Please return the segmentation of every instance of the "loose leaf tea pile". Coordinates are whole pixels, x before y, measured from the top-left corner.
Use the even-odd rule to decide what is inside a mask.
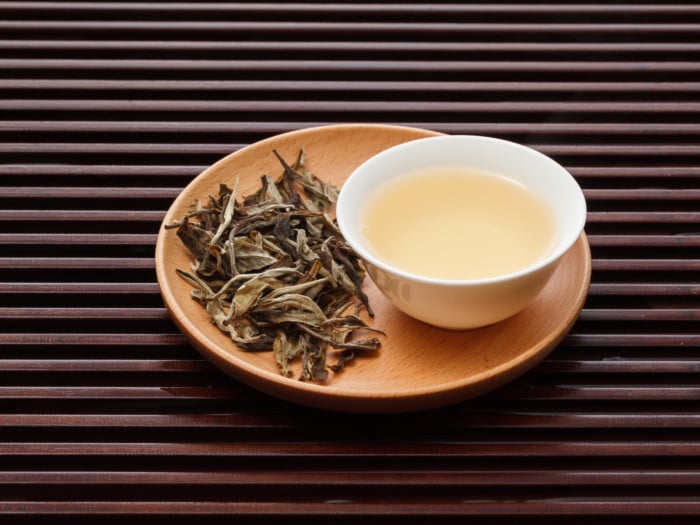
[[[382,333],[367,325],[358,315],[361,306],[373,316],[367,297],[360,288],[365,273],[356,254],[346,243],[335,222],[326,214],[338,197],[338,189],[323,182],[306,169],[303,150],[292,167],[274,150],[283,168],[283,174],[276,180],[267,175],[261,176],[261,188],[252,195],[238,196],[238,179],[232,188],[221,184],[217,196],[210,196],[206,205],[196,201],[182,220],[166,226],[177,229],[177,235],[195,258],[190,271],[177,270],[178,274],[193,286],[192,297],[203,305],[217,327],[229,335],[237,346],[248,351],[272,351],[280,372],[285,376],[292,375],[292,363],[298,360],[301,364],[300,379],[323,382],[328,379],[328,369],[338,373],[359,352],[374,352],[381,343],[376,337],[356,338],[357,333]],[[332,351],[333,364],[326,364]]]

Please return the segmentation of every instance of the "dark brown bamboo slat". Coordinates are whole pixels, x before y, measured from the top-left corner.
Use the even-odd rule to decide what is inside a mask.
[[[169,360],[141,360],[131,359],[127,360],[103,359],[64,360],[60,359],[36,360],[27,360],[16,359],[2,361],[3,371],[18,372],[53,372],[57,371],[74,373],[79,372],[140,373],[148,374],[153,372],[194,373],[211,371],[214,367],[206,361],[193,359]]]
[[[179,153],[183,155],[202,154],[209,156],[220,156],[236,150],[243,146],[242,144],[189,144],[185,147],[181,145],[164,143],[159,144],[153,143],[94,143],[90,144],[84,143],[58,142],[60,143],[5,142],[0,147],[0,153],[52,153],[57,155],[66,154],[81,154],[85,155],[92,154],[122,155],[147,154],[155,155],[160,154],[172,154]]]
[[[631,82],[627,81],[611,82],[514,81],[492,82],[479,80],[442,82],[394,80],[388,81],[380,79],[370,82],[351,80],[319,80],[312,83],[301,80],[260,80],[238,79],[234,80],[204,79],[195,81],[184,79],[171,80],[143,79],[90,79],[89,84],[83,80],[34,78],[30,79],[0,78],[0,89],[40,91],[74,90],[78,92],[92,93],[106,91],[125,91],[132,90],[147,94],[154,91],[184,93],[195,91],[208,93],[227,92],[240,93],[271,93],[278,92],[316,94],[339,92],[355,92],[400,93],[404,92],[463,93],[507,92],[516,95],[526,96],[535,93],[570,93],[574,91],[584,93],[631,94],[635,95],[653,93],[691,94],[700,91],[700,82],[685,81],[673,82]]]
[[[628,359],[620,358],[614,361],[582,360],[567,360],[553,358],[538,367],[535,373],[603,374],[621,374],[625,373],[636,374],[696,374],[700,369],[700,359],[691,359],[687,360],[679,359]]]
[[[229,400],[235,398],[230,387],[216,387],[208,385],[200,387],[172,385],[115,387],[99,386],[70,386],[48,385],[27,387],[0,387],[0,401],[7,400],[81,400],[145,400],[194,401]],[[661,386],[635,387],[614,385],[589,387],[565,386],[552,387],[527,385],[523,387],[517,385],[505,388],[494,399],[516,402],[522,397],[522,392],[526,390],[530,400],[604,401],[654,401],[659,402],[680,401],[700,398],[700,387],[688,386],[667,387]]]
[[[36,294],[41,295],[53,293],[58,294],[93,294],[97,295],[112,294],[116,295],[139,294],[159,294],[159,289],[156,283],[149,282],[147,283],[99,282],[95,283],[91,282],[34,282],[0,282],[0,290],[8,294]]]
[[[55,198],[124,199],[174,199],[180,192],[182,188],[152,188],[98,187],[29,187],[11,187],[0,187],[0,198],[10,198],[14,199],[25,198],[29,199],[50,198]]]
[[[0,121],[0,132],[71,133],[156,133],[174,135],[216,133],[273,133],[326,124],[322,122],[297,122],[291,121],[283,123],[252,122],[162,121],[133,121],[123,120],[106,122],[78,120],[44,122],[19,120]],[[475,123],[455,124],[442,122],[422,123],[438,131],[477,134],[488,134],[496,132],[507,134],[542,134],[559,133],[567,135],[580,135],[584,137],[594,135],[605,135],[692,136],[700,134],[697,125],[684,123],[579,123],[575,122],[567,123]],[[176,175],[179,167],[173,167],[173,171],[167,174]],[[418,125],[414,122],[405,122],[405,125]]]
[[[33,210],[0,210],[0,221],[26,221],[30,222],[43,221],[86,221],[93,222],[98,221],[103,222],[120,221],[138,221],[161,222],[165,212],[132,210],[119,211],[113,210],[89,210],[85,211],[73,210]]]
[[[238,430],[284,430],[312,431],[314,425],[313,421],[283,417],[278,415],[250,414],[231,414],[203,415],[199,413],[174,412],[170,414],[85,414],[32,414],[14,413],[10,416],[0,415],[0,428],[7,432],[12,429],[45,429],[49,428],[64,429],[76,428],[95,429],[143,429],[222,430],[234,428]],[[579,429],[583,431],[593,429],[608,431],[615,429],[640,429],[648,431],[661,427],[668,429],[700,429],[700,413],[670,414],[658,411],[601,412],[569,412],[531,413],[526,410],[514,410],[506,414],[491,412],[477,412],[465,415],[452,423],[455,430],[470,427],[478,423],[500,430],[509,429],[548,430]]]
[[[674,308],[659,309],[641,308],[616,309],[583,309],[579,317],[580,320],[608,320],[612,321],[625,320],[650,321],[657,320],[663,320],[694,321],[700,319],[700,311],[690,308],[686,309]]]
[[[55,1],[0,2],[0,517],[2,523],[235,523],[462,523],[471,518],[488,525],[656,523],[692,524],[700,519],[700,382],[700,7],[696,3],[360,2],[77,2]],[[203,359],[170,321],[154,276],[154,244],[165,210],[188,182],[216,159],[268,136],[305,127],[348,122],[377,122],[423,127],[446,133],[485,134],[521,142],[555,158],[579,180],[589,205],[587,232],[592,252],[592,282],[586,303],[571,331],[547,358],[528,373],[492,393],[442,409],[398,415],[339,414],[301,408],[251,390]]]
[[[700,260],[686,259],[607,259],[603,260],[593,260],[593,270],[622,271],[687,271],[691,272],[700,271]]]
[[[65,234],[57,233],[50,236],[39,233],[0,233],[0,245],[113,245],[117,245],[121,246],[126,245],[142,245],[151,246],[155,244],[157,236],[156,234],[133,234],[103,233],[99,234],[91,233],[85,233]]]
[[[688,234],[683,235],[670,236],[656,235],[593,235],[589,236],[589,241],[592,246],[644,246],[667,247],[696,247],[700,246],[700,235]]]
[[[589,212],[588,217],[588,222],[593,223],[643,223],[691,223],[695,224],[700,223],[700,212],[663,212],[651,211],[649,212]]]
[[[642,516],[646,515],[665,516],[695,516],[700,509],[700,505],[691,498],[631,498],[628,503],[612,502],[603,496],[586,500],[555,498],[543,498],[539,501],[517,502],[481,501],[477,503],[462,503],[459,509],[450,504],[430,502],[418,508],[395,501],[380,503],[369,501],[350,502],[343,500],[316,503],[280,502],[273,504],[265,502],[239,502],[235,503],[162,501],[121,503],[84,501],[68,502],[9,502],[0,506],[0,512],[14,516],[39,515],[52,512],[82,516],[114,515],[128,517],[144,515],[176,518],[183,515],[200,518],[215,517],[229,513],[240,517],[279,518],[280,514],[289,515],[303,514],[307,519],[319,518],[332,519],[339,514],[346,516],[368,515],[383,518],[393,516],[401,518],[420,517],[435,519],[462,516],[480,517],[506,514],[526,518],[533,515],[545,517],[580,516]]]
[[[284,3],[272,2],[261,4],[232,3],[220,4],[210,2],[194,3],[168,2],[157,3],[137,2],[129,4],[110,2],[95,3],[75,1],[49,2],[34,1],[20,2],[7,1],[1,8],[7,12],[20,11],[27,13],[36,12],[41,13],[66,11],[73,15],[78,8],[82,14],[111,12],[124,13],[125,11],[143,13],[153,12],[173,17],[173,11],[180,13],[191,13],[202,12],[218,15],[222,13],[241,13],[246,12],[279,14],[287,11],[291,8]],[[572,13],[577,14],[650,14],[655,17],[666,14],[674,14],[685,15],[698,13],[698,6],[666,4],[653,5],[635,4],[629,5],[579,4],[575,5],[557,4],[552,5],[542,4],[462,4],[429,4],[432,13],[452,15],[456,13],[479,14],[477,13],[560,14]],[[392,13],[396,15],[423,15],[427,4],[419,2],[412,2],[398,6],[387,3],[366,4],[328,3],[310,3],[294,4],[293,9],[296,14],[309,14],[354,13],[362,15],[369,13]]]
[[[0,269],[6,268],[15,269],[50,268],[54,268],[65,269],[69,268],[80,267],[86,270],[97,269],[145,269],[154,269],[154,259],[136,258],[98,258],[94,257],[66,258],[48,257],[26,258],[18,258],[10,257],[0,260]]]
[[[492,62],[470,61],[387,61],[319,60],[179,60],[126,59],[117,61],[99,59],[35,59],[30,62],[22,59],[0,59],[0,71],[15,71],[25,73],[29,71],[107,72],[114,71],[138,72],[147,71],[191,73],[208,72],[213,74],[275,72],[279,74],[319,74],[364,73],[369,76],[375,73],[388,74],[408,73],[420,74],[438,73],[444,75],[469,73],[518,72],[583,74],[592,73],[642,73],[646,74],[661,73],[683,73],[690,74],[700,72],[700,64],[690,61],[643,62],[639,63],[612,61],[510,61]],[[700,32],[700,25],[688,30]],[[0,31],[5,24],[0,21]],[[382,27],[374,29],[381,31]]]
[[[311,41],[289,42],[285,43],[287,51],[306,52],[346,52],[373,51],[379,48],[385,53],[392,52],[443,52],[453,54],[471,52],[487,53],[504,52],[512,54],[540,52],[580,54],[598,53],[699,52],[700,46],[696,43],[585,43],[539,42],[535,43],[489,42],[398,42],[364,41],[360,42],[334,41],[315,42]],[[223,40],[196,42],[191,41],[107,40],[92,41],[47,39],[43,40],[8,40],[0,39],[0,49],[17,50],[35,50],[90,51],[94,54],[104,51],[116,50],[153,51],[184,51],[191,52],[204,51],[275,52],[280,47],[277,41],[261,41],[249,42],[245,41],[231,42]]]
[[[585,167],[572,167],[570,171],[575,175],[581,177],[630,177],[637,178],[660,177],[697,177],[700,173],[700,169],[696,166],[684,166],[662,165],[660,166],[637,166],[629,167],[625,166]]]
[[[66,346],[104,345],[113,346],[146,345],[181,345],[187,340],[179,333],[166,334],[140,333],[127,334],[123,333],[101,333],[97,334],[87,333],[1,333],[0,338],[0,345],[36,345],[53,346],[57,345]]]
[[[217,112],[225,111],[248,112],[292,112],[307,113],[312,111],[325,112],[349,112],[366,111],[388,113],[449,112],[470,112],[474,111],[506,113],[556,111],[570,113],[574,112],[639,113],[696,113],[700,111],[700,103],[690,102],[668,102],[660,103],[638,102],[562,102],[556,101],[536,102],[424,102],[417,104],[413,101],[401,102],[387,100],[375,101],[276,101],[248,100],[239,102],[202,100],[186,100],[170,101],[148,100],[141,101],[123,100],[57,100],[47,99],[37,100],[7,99],[0,102],[0,111],[70,111],[76,113],[82,111],[114,111],[121,112],[154,111],[178,111]]]
[[[688,283],[672,283],[674,284],[637,282],[638,283],[592,283],[590,290],[591,295],[638,295],[642,296],[647,295],[658,296],[681,295],[696,296],[700,291],[700,284]]]
[[[543,34],[552,34],[560,37],[578,33],[602,35],[619,35],[623,33],[635,36],[693,34],[700,28],[699,23],[559,23],[555,24],[527,23],[503,23],[399,22],[387,22],[259,21],[143,21],[135,20],[125,21],[103,20],[2,20],[0,24],[0,30],[22,33],[40,30],[46,32],[69,34],[79,31],[85,34],[104,36],[117,34],[140,35],[146,33],[154,35],[164,35],[196,33],[215,34],[234,33],[238,37],[247,34],[265,35],[302,34],[335,38],[339,35],[351,35],[355,38],[369,35],[372,39],[379,33],[389,36],[403,36],[419,33],[425,36],[454,36],[467,33],[487,38],[492,34],[507,33],[520,35]]]
[[[57,372],[90,375],[94,373],[120,374],[124,373],[149,375],[159,373],[198,374],[202,372],[210,373],[214,370],[212,365],[203,360],[190,359],[184,360],[143,360],[85,359],[77,360],[51,359],[31,360],[13,359],[0,361],[3,371],[15,373],[42,373],[53,374]],[[700,370],[700,358],[661,358],[649,359],[620,357],[614,360],[602,361],[591,359],[558,359],[554,357],[534,369],[533,374],[544,375],[568,374],[573,375],[598,374],[654,374],[658,375],[671,374],[697,374]],[[87,317],[89,319],[102,319],[103,317]],[[9,315],[1,318],[11,318]],[[65,317],[55,316],[60,319]]]
[[[260,460],[271,457],[287,460],[298,458],[322,460],[341,460],[348,457],[354,460],[378,459],[378,457],[399,458],[407,461],[430,457],[438,446],[443,458],[453,459],[488,458],[511,458],[530,457],[538,459],[551,456],[590,458],[594,456],[609,460],[613,458],[638,458],[642,456],[668,458],[676,456],[683,458],[691,457],[700,453],[700,441],[687,439],[666,441],[630,439],[624,443],[617,440],[529,440],[525,438],[515,441],[499,438],[490,439],[485,441],[466,436],[454,441],[443,441],[438,438],[420,441],[392,440],[391,446],[379,452],[376,445],[368,443],[340,443],[298,440],[294,442],[262,442],[254,444],[245,441],[189,440],[185,442],[175,439],[145,443],[57,442],[50,443],[26,441],[21,443],[7,442],[0,444],[0,457],[17,456],[34,456],[42,458],[80,455],[89,458],[116,456],[134,459],[179,457],[200,459],[204,457],[227,458],[245,458],[254,457]]]
[[[688,346],[693,347],[700,345],[700,337],[696,334],[624,334],[580,334],[574,333],[568,335],[564,344],[571,346],[585,346],[589,347],[604,346],[611,346],[620,347],[629,346],[652,347],[671,347],[675,346],[682,347]]]
[[[592,470],[573,472],[551,470],[547,471],[510,471],[494,472],[475,470],[456,472],[448,470],[431,472],[414,472],[406,481],[407,485],[416,486],[422,485],[447,487],[462,486],[497,485],[507,476],[515,486],[541,484],[547,479],[553,485],[564,485],[573,483],[584,486],[607,486],[620,484],[639,485],[647,484],[653,479],[661,486],[691,485],[700,484],[700,472],[689,470],[666,471],[662,470],[647,472],[636,470],[628,470],[614,473]],[[313,470],[293,475],[286,473],[258,472],[223,473],[214,471],[198,473],[184,472],[173,472],[170,477],[172,483],[185,483],[199,486],[229,484],[242,484],[252,486],[264,486],[276,481],[283,485],[290,486],[300,484],[309,488],[317,488],[326,485],[337,486],[354,485],[370,487],[380,487],[392,483],[397,472],[380,472],[347,470],[344,482],[329,472]],[[0,482],[15,485],[33,484],[47,486],[67,483],[83,485],[93,483],[97,480],[98,474],[93,472],[80,473],[66,472],[56,472],[51,474],[10,472],[0,476]],[[160,474],[133,472],[110,472],[102,475],[100,481],[108,486],[133,485],[141,484],[154,485],[161,483]]]

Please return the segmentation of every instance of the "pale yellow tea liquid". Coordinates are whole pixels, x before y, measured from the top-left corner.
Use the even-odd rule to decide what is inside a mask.
[[[416,172],[387,183],[377,191],[367,203],[362,217],[364,234],[371,252],[379,259],[401,270],[426,277],[453,280],[479,279],[497,276],[521,270],[547,255],[552,246],[554,234],[553,214],[546,204],[529,189],[500,175],[454,167],[447,167]]]

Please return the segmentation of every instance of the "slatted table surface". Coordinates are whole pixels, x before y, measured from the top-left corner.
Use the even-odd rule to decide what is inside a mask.
[[[700,504],[700,5],[639,3],[280,3],[70,2],[0,2],[0,522],[5,523],[463,523],[472,518],[477,523],[698,523]],[[570,335],[544,362],[515,382],[478,399],[427,412],[385,416],[340,415],[296,407],[244,387],[202,359],[170,321],[159,294],[154,269],[154,245],[163,215],[183,187],[212,161],[264,137],[310,126],[350,122],[403,124],[450,133],[485,134],[522,142],[554,157],[574,174],[586,192],[593,272],[589,298]]]

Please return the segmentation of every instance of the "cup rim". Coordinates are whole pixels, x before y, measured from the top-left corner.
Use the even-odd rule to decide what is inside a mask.
[[[341,188],[336,205],[336,217],[338,226],[346,241],[366,263],[393,275],[415,282],[452,287],[461,286],[474,286],[508,282],[536,272],[559,260],[576,242],[584,230],[587,214],[587,207],[585,197],[579,184],[567,169],[550,157],[530,147],[511,141],[495,137],[468,134],[466,135],[442,135],[412,140],[386,149],[366,160],[352,171]],[[358,173],[389,155],[395,155],[404,149],[415,147],[417,143],[455,140],[486,141],[521,150],[553,166],[573,183],[581,205],[581,213],[573,227],[565,231],[561,242],[543,258],[519,270],[500,275],[474,279],[448,279],[425,276],[402,270],[377,258],[366,248],[362,241],[351,234],[347,222],[351,221],[350,214],[358,212],[347,204],[347,191],[344,196],[343,190]]]

